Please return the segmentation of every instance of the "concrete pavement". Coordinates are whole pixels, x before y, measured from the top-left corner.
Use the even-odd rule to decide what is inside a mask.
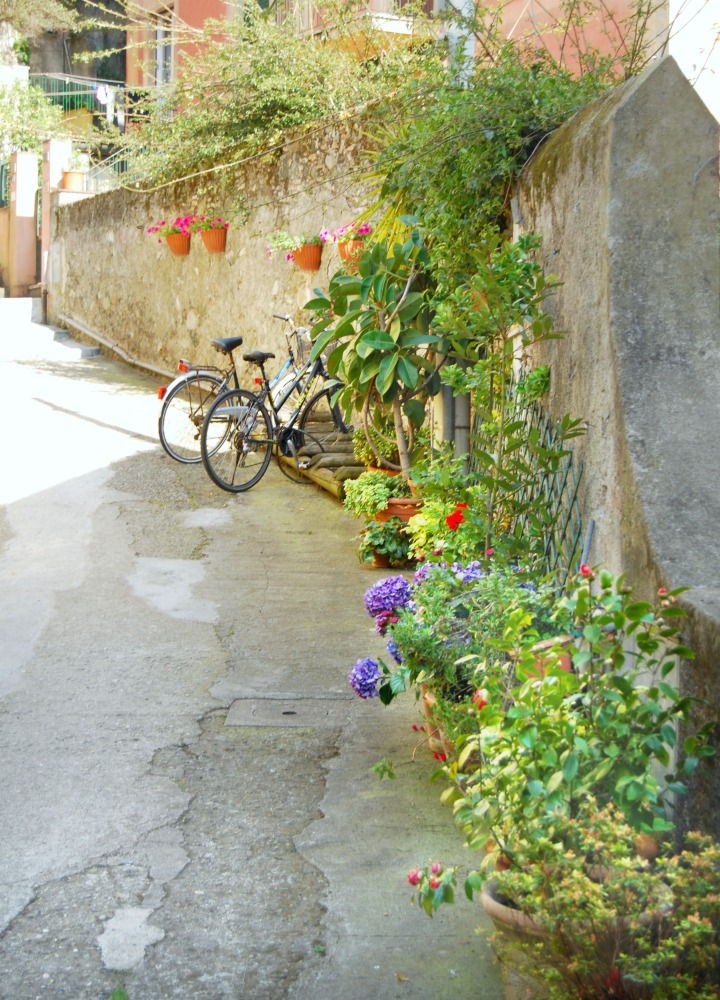
[[[84,357],[81,347],[58,343],[14,304],[0,299],[0,402],[5,456],[0,492],[0,999],[99,1000],[124,987],[130,1000],[391,1000],[497,999],[503,995],[480,908],[462,900],[429,919],[411,904],[406,872],[432,859],[473,864],[429,776],[435,763],[410,726],[420,718],[410,697],[387,708],[355,698],[345,680],[354,659],[384,650],[363,608],[362,593],[381,573],[360,567],[354,555],[355,522],[325,492],[289,483],[274,466],[258,487],[238,498],[215,489],[201,468],[181,466],[165,456],[156,439],[156,380],[111,359]],[[368,768],[386,755],[396,763],[397,780],[381,782]]]

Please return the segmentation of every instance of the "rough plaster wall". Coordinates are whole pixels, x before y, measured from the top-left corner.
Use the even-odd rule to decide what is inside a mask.
[[[720,525],[720,435],[717,430],[720,395],[720,202],[718,196],[718,126],[670,57],[585,109],[540,149],[523,174],[518,197],[523,228],[543,235],[543,266],[564,281],[549,307],[564,338],[541,346],[533,360],[552,364],[551,412],[556,417],[565,412],[587,417],[587,434],[574,445],[577,458],[584,463],[581,503],[585,522],[594,517],[597,526],[590,560],[624,572],[639,596],[651,596],[659,585],[692,587],[684,601],[690,613],[688,637],[697,655],[694,665],[682,672],[687,691],[710,699],[697,718],[720,719],[720,565],[717,542]],[[683,801],[683,825],[704,825],[720,835],[720,762],[716,762],[696,784],[694,796]]]
[[[265,251],[266,238],[276,227],[294,232],[317,232],[324,226],[333,229],[351,220],[362,203],[362,191],[350,175],[358,152],[350,131],[339,128],[294,143],[282,154],[254,161],[229,176],[226,172],[213,182],[202,181],[211,190],[199,199],[196,181],[186,181],[150,194],[116,190],[57,209],[53,224],[49,289],[49,317],[55,323],[64,315],[80,322],[140,361],[173,371],[179,355],[200,363],[216,363],[219,355],[208,345],[211,338],[243,334],[247,347],[284,351],[284,324],[272,318],[272,313],[289,313],[308,321],[302,307],[317,286],[326,284],[339,262],[335,246],[324,246],[320,272],[305,272],[286,262],[282,253],[268,261]],[[206,210],[228,215],[240,195],[251,212],[246,226],[229,229],[226,254],[208,254],[199,236],[193,237],[189,257],[177,257],[144,230],[153,221]]]

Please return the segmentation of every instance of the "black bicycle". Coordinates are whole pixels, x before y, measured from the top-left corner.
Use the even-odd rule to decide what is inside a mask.
[[[274,452],[282,472],[295,482],[309,482],[306,471],[319,462],[324,454],[346,445],[353,428],[346,425],[338,407],[331,402],[337,386],[316,388],[330,379],[322,358],[306,362],[278,395],[265,371],[265,364],[275,356],[270,352],[253,351],[243,355],[244,360],[260,368],[262,389],[256,394],[240,388],[232,388],[216,398],[207,412],[201,435],[201,457],[208,475],[221,489],[237,493],[249,490],[263,477]],[[299,388],[299,396],[291,400]]]
[[[186,464],[201,463],[200,439],[203,423],[212,402],[228,389],[240,386],[233,353],[243,342],[242,336],[210,340],[216,350],[228,358],[228,367],[198,366],[181,357],[177,367],[180,374],[167,387],[160,387],[157,394],[163,403],[158,422],[159,439],[166,453],[176,461]],[[300,369],[297,358],[302,358],[309,345],[309,336],[305,328],[297,327],[289,315],[273,314],[276,318],[288,322],[291,328],[287,335],[287,357],[282,367],[270,380],[273,396],[277,399],[291,383],[298,386],[295,377]],[[295,350],[292,343],[295,339]]]

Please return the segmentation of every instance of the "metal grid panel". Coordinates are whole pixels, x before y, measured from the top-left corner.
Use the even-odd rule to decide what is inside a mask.
[[[570,575],[575,572],[580,561],[583,544],[583,529],[578,494],[583,471],[581,463],[576,469],[571,450],[563,444],[555,428],[537,401],[525,406],[517,406],[514,416],[525,421],[528,433],[536,436],[538,445],[545,449],[562,450],[566,452],[552,468],[538,470],[538,475],[524,486],[518,495],[520,502],[544,498],[544,507],[547,517],[542,533],[542,556],[545,572],[554,574],[560,587],[564,588]],[[531,527],[529,515],[520,514],[511,528],[514,534],[527,534]],[[477,440],[478,422],[473,418],[473,438]],[[525,458],[531,459],[532,451],[529,445],[524,449]]]

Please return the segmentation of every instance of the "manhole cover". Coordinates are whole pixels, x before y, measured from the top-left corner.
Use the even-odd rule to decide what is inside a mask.
[[[348,723],[350,714],[350,699],[267,699],[249,698],[235,700],[230,706],[225,723],[226,726],[308,727],[342,727]]]

